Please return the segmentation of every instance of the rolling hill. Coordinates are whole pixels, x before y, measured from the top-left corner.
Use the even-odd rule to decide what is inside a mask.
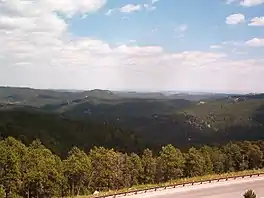
[[[235,95],[231,94],[205,94],[206,96],[199,95],[200,99],[193,97],[191,101],[184,99],[176,99],[174,94],[149,93],[141,94],[136,92],[130,93],[119,93],[106,90],[97,90],[74,92],[47,90],[38,90],[26,88],[2,88],[0,90],[0,132],[3,137],[11,135],[28,142],[35,138],[39,138],[57,153],[68,149],[73,145],[77,145],[83,148],[89,148],[95,145],[100,145],[112,147],[128,152],[140,150],[147,146],[154,149],[166,144],[172,144],[181,148],[205,144],[215,145],[238,140],[255,140],[264,139],[264,94]]]
[[[114,148],[118,150],[124,151],[137,152],[146,146],[132,131],[125,131],[107,122],[96,122],[89,120],[82,121],[78,120],[71,120],[55,114],[45,113],[37,111],[30,111],[12,110],[10,111],[0,111],[0,137],[4,138],[11,136],[23,141],[24,143],[28,144],[36,139],[40,139],[43,143],[46,146],[56,153],[64,156],[73,146],[79,146],[87,151],[93,147],[103,145],[108,148]]]

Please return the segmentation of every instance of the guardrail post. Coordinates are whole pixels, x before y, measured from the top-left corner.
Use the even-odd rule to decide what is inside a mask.
[[[139,192],[142,192],[147,193],[150,189],[152,192],[152,190],[156,191],[160,188],[160,189],[165,188],[163,189],[168,189],[168,187],[176,188],[176,186],[180,186],[184,187],[189,184],[194,185],[195,183],[198,184],[204,184],[202,183],[207,182],[212,183],[212,181],[215,181],[220,182],[218,181],[223,180],[228,181],[228,179],[232,179],[237,180],[235,179],[241,178],[250,177],[250,178],[254,176],[260,176],[264,175],[264,173],[257,173],[249,175],[245,175],[229,177],[224,178],[224,177],[221,178],[208,180],[195,182],[193,181],[188,183],[176,184],[171,184],[167,186],[159,187],[156,187],[142,190],[130,191],[124,192],[124,193],[108,195],[97,196],[94,198],[105,198],[109,197],[116,198],[120,195],[128,196],[126,195],[130,194],[128,193],[133,194],[133,192],[136,196]]]

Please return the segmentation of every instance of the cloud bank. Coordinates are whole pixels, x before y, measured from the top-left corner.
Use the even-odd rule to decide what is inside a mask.
[[[87,37],[76,37],[70,34],[67,24],[63,18],[71,17],[77,14],[89,14],[98,10],[105,5],[106,0],[41,0],[37,1],[31,0],[24,1],[18,0],[0,0],[0,85],[27,86],[41,88],[94,89],[92,88],[114,89],[157,90],[182,90],[217,91],[263,91],[264,59],[231,60],[226,53],[221,52],[201,51],[167,52],[162,46],[122,45],[110,46],[107,42]],[[263,41],[254,39],[246,44],[252,46],[260,46]]]

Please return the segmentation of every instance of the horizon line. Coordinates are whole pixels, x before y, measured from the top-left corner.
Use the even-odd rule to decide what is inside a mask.
[[[147,93],[158,93],[169,92],[180,93],[178,94],[183,93],[188,94],[192,93],[211,94],[230,94],[228,95],[235,94],[241,94],[245,95],[252,94],[263,94],[264,92],[252,92],[232,91],[209,91],[187,90],[170,90],[172,89],[164,90],[150,90],[130,89],[104,89],[100,88],[86,89],[82,89],[72,88],[74,89],[68,88],[70,89],[64,88],[38,88],[27,86],[20,86],[4,85],[0,85],[0,88],[19,88],[24,89],[43,90],[62,91],[68,92],[72,92],[76,91],[81,92],[99,90],[103,91],[120,92],[128,92]]]

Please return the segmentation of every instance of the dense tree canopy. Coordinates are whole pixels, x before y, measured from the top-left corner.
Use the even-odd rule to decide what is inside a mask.
[[[214,147],[204,146],[200,148],[190,148],[188,151],[184,152],[171,145],[163,146],[157,156],[149,149],[145,149],[141,155],[133,153],[122,153],[115,150],[102,147],[95,147],[87,153],[74,146],[68,153],[67,157],[63,159],[53,153],[48,149],[38,140],[33,141],[29,146],[26,146],[16,139],[10,137],[0,141],[0,198],[5,197],[9,198],[18,197],[36,197],[40,198],[49,197],[62,197],[88,194],[96,190],[115,190],[129,187],[140,184],[148,184],[164,182],[180,178],[198,176],[209,174],[263,168],[263,141],[230,143],[220,147]],[[249,191],[246,195],[250,195]]]

